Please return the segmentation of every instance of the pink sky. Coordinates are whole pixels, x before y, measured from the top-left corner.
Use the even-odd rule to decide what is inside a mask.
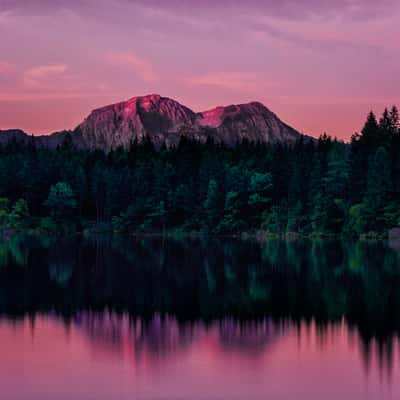
[[[262,102],[285,121],[300,131],[317,136],[324,131],[345,139],[360,128],[368,111],[373,108],[379,114],[385,106],[400,105],[400,1],[394,0],[202,0],[0,0],[0,129],[21,128],[31,133],[42,133],[73,128],[94,108],[139,95],[154,93],[173,98],[199,112],[215,106],[256,100]]]

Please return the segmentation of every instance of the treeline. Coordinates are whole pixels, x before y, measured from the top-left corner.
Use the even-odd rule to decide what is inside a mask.
[[[297,233],[307,235],[323,235],[382,236],[400,223],[400,135],[398,110],[394,106],[390,111],[386,109],[378,121],[373,112],[369,114],[361,133],[353,136],[349,145],[323,134],[316,142],[305,138],[292,146],[258,144],[246,142],[232,149],[209,142],[202,144],[188,141],[183,138],[177,148],[155,150],[150,142],[134,143],[126,150],[121,148],[106,154],[100,151],[81,151],[74,149],[69,138],[56,150],[42,149],[13,142],[0,149],[0,224],[9,227],[38,227],[44,230],[57,230],[60,226],[73,225],[78,229],[96,223],[111,227],[116,231],[140,231],[157,232],[177,230],[226,234],[262,231],[274,234]]]

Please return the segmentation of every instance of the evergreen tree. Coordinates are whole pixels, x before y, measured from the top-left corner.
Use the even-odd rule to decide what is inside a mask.
[[[56,220],[60,220],[64,219],[68,217],[72,217],[77,204],[76,203],[75,196],[70,185],[64,182],[59,182],[50,188],[50,192],[47,199],[45,203],[46,206],[49,210],[52,217]]]
[[[391,114],[387,108],[386,107],[380,119],[379,124],[379,132],[380,136],[379,140],[379,144],[382,145],[388,144],[391,137],[394,133],[394,128],[392,124],[392,118]]]
[[[361,203],[366,189],[367,181],[366,171],[368,171],[368,166],[370,157],[375,151],[380,142],[379,127],[374,113],[370,112],[365,123],[360,135],[356,134],[352,136],[351,140],[350,155],[349,159],[350,165],[350,201],[353,203]]]
[[[217,183],[213,178],[209,182],[207,194],[204,204],[205,222],[205,226],[208,231],[218,231],[218,225],[221,219],[221,209],[222,197]]]
[[[400,125],[400,121],[398,108],[396,106],[392,106],[389,117],[390,119],[390,131],[391,135],[395,135],[399,133]]]
[[[364,199],[363,217],[364,229],[366,232],[371,231],[381,232],[384,227],[384,220],[383,216],[384,212],[384,208],[388,201],[391,188],[391,183],[390,162],[387,151],[384,147],[380,147],[373,158],[371,158],[368,174],[368,179],[367,190]]]
[[[8,198],[0,198],[0,226],[3,225],[4,225],[8,222],[9,218],[9,204],[10,202]]]
[[[263,214],[267,209],[267,206],[271,199],[272,181],[270,173],[263,173],[255,172],[251,177],[250,181],[249,190],[249,198],[248,202],[250,210],[250,218],[255,221],[255,225],[259,227],[261,223]]]
[[[360,141],[364,144],[366,149],[370,149],[379,144],[380,140],[380,136],[379,127],[375,114],[371,111],[368,115],[366,122],[361,132]],[[383,116],[381,120],[382,122]]]
[[[240,211],[243,207],[242,203],[240,199],[240,193],[232,191],[229,191],[226,196],[224,210],[224,216],[221,225],[221,231],[231,233],[229,232],[239,233],[245,230],[246,225],[242,218]]]
[[[324,205],[326,209],[327,217],[327,224],[326,229],[332,233],[340,233],[343,227],[346,216],[345,213],[345,203],[347,200],[348,176],[348,169],[347,162],[344,155],[343,149],[336,144],[334,146],[328,155],[327,171],[323,180],[325,197],[324,200]]]
[[[13,206],[11,212],[9,216],[9,220],[12,227],[19,228],[26,222],[28,217],[30,216],[29,211],[28,204],[25,199],[18,199]]]
[[[323,192],[318,192],[315,197],[314,202],[314,206],[310,218],[311,225],[313,233],[320,234],[325,233],[327,228],[328,212],[324,202],[325,200]]]

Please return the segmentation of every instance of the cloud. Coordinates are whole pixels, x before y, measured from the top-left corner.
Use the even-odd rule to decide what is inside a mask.
[[[16,14],[25,15],[41,15],[59,9],[74,9],[79,10],[81,7],[90,2],[89,0],[0,0],[0,13],[11,12]]]
[[[47,85],[48,81],[65,73],[67,69],[67,65],[63,64],[52,64],[46,65],[36,66],[28,69],[24,72],[23,77],[23,81],[25,85],[30,88],[40,88]]]
[[[154,68],[152,64],[147,60],[139,56],[132,52],[120,51],[115,52],[111,52],[107,54],[107,58],[110,63],[118,66],[127,67],[133,69],[138,76],[144,81],[149,82],[153,82],[159,80],[159,77]]]
[[[213,15],[217,13],[227,14],[232,13],[250,14],[255,13],[267,16],[289,19],[302,19],[314,16],[333,17],[341,16],[347,18],[372,19],[378,19],[385,15],[393,14],[394,9],[399,7],[399,0],[272,0],[204,0],[200,1],[194,0],[96,0],[0,0],[0,12],[9,12],[26,15],[40,15],[59,10],[68,10],[80,15],[94,17],[99,16],[103,17],[107,15],[111,17],[109,10],[120,10],[120,7],[138,6],[156,10],[166,10],[175,14],[198,15]],[[107,8],[109,13],[103,14],[101,8]]]
[[[264,85],[264,87],[267,83],[259,79],[255,74],[242,72],[216,72],[202,75],[194,76],[186,79],[185,82],[190,86],[209,86],[216,87],[233,90],[237,90],[252,91],[257,89]]]
[[[338,16],[342,16],[354,18],[371,19],[379,18],[383,15],[390,15],[393,11],[399,5],[397,0],[382,0],[378,1],[374,0],[248,0],[244,1],[238,0],[204,0],[200,1],[194,0],[131,0],[131,3],[153,8],[159,10],[164,8],[176,13],[184,13],[193,15],[193,11],[199,13],[208,14],[216,12],[223,12],[227,15],[231,13],[236,13],[239,11],[245,14],[260,13],[265,16],[278,17],[288,19],[301,19],[314,16],[334,17]]]

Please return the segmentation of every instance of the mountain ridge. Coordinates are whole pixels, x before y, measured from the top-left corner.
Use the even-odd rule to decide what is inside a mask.
[[[133,141],[140,142],[147,138],[157,147],[165,146],[170,147],[176,146],[182,137],[203,143],[210,138],[215,142],[232,147],[245,140],[252,142],[291,144],[305,136],[279,119],[280,118],[261,103],[255,101],[243,104],[233,104],[226,106],[220,106],[201,112],[196,112],[172,99],[155,94],[137,96],[124,101],[94,109],[73,131],[56,132],[48,135],[32,136],[18,129],[4,131],[0,131],[0,145],[12,141],[32,142],[39,146],[54,148],[63,143],[68,132],[75,146],[84,149],[99,149],[107,152],[120,146],[127,147]]]

